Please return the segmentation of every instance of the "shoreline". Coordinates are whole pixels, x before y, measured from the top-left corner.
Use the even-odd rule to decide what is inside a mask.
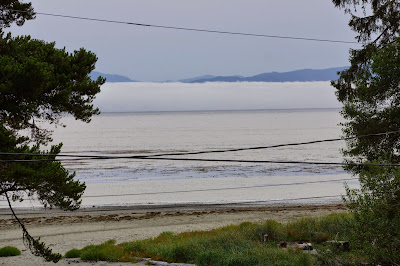
[[[56,208],[51,209],[40,207],[33,207],[29,208],[25,207],[13,207],[18,217],[22,218],[27,217],[54,216],[77,216],[89,214],[92,215],[100,215],[103,213],[107,213],[111,214],[116,213],[128,213],[133,212],[137,213],[156,212],[169,212],[180,211],[184,212],[197,211],[227,211],[235,209],[237,211],[270,211],[288,209],[294,209],[303,210],[319,208],[323,209],[338,208],[345,208],[341,200],[336,198],[330,201],[325,200],[321,201],[313,202],[306,201],[302,202],[297,201],[293,202],[287,201],[253,201],[220,203],[212,202],[195,202],[169,203],[161,204],[157,203],[147,204],[106,205],[92,206],[84,206],[77,210],[73,211],[66,211]],[[0,221],[11,215],[11,212],[8,207],[2,207],[0,210]]]
[[[274,220],[283,223],[303,217],[319,217],[337,212],[346,212],[344,204],[322,204],[262,205],[255,206],[241,205],[213,205],[190,205],[168,206],[164,205],[154,206],[123,206],[88,208],[70,212],[60,212],[60,210],[17,210],[17,214],[24,223],[31,235],[35,238],[39,237],[55,252],[63,254],[67,251],[75,248],[79,249],[92,244],[100,244],[113,238],[119,243],[154,237],[165,231],[171,231],[177,233],[188,231],[208,230],[232,224],[239,224],[243,222],[261,222],[267,220]],[[22,254],[16,257],[0,258],[0,265],[53,265],[52,261],[46,264],[41,258],[33,256],[27,248],[23,245],[21,229],[11,217],[10,212],[3,209],[0,212],[0,247],[10,245],[21,249]],[[57,265],[65,265],[76,264],[83,265],[109,265],[105,262],[85,262],[75,259],[63,259]],[[143,261],[137,265],[145,265]],[[126,265],[118,263],[113,265]]]

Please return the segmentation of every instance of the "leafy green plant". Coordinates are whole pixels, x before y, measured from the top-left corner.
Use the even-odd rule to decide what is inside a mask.
[[[10,246],[5,246],[7,247],[0,248],[0,257],[19,256],[18,255],[22,254],[21,253],[21,252],[18,248]]]
[[[73,250],[69,250],[64,256],[66,258],[78,258],[80,257],[82,252],[80,251],[82,250],[76,249],[71,249]]]
[[[347,195],[344,199],[347,206],[354,215],[354,227],[353,242],[363,254],[367,256],[372,263],[393,265],[400,264],[400,227],[400,169],[393,167],[381,167],[371,166],[361,171],[360,175],[361,189],[349,189],[347,186]],[[373,163],[390,163],[390,161],[378,160]]]
[[[345,227],[352,224],[344,221],[352,220],[352,216],[348,214],[335,214],[320,218],[312,218],[304,219],[285,225],[270,220],[262,223],[254,223],[246,222],[239,225],[231,225],[208,231],[196,231],[177,234],[172,232],[165,232],[154,238],[124,243],[117,245],[112,241],[99,245],[91,245],[80,250],[82,259],[91,260],[129,261],[137,257],[149,257],[155,260],[161,260],[169,262],[192,263],[199,265],[309,265],[315,264],[316,258],[310,255],[297,250],[285,250],[278,247],[278,242],[289,240],[295,235],[302,235],[317,239],[330,239],[338,234],[343,235],[351,229]],[[321,235],[312,236],[312,232],[321,232]],[[285,234],[289,228],[294,235]],[[263,239],[267,234],[266,243]]]
[[[339,237],[337,240],[349,238],[352,233],[352,228],[354,220],[351,214],[343,213],[337,214],[331,214],[327,216],[319,218],[302,218],[292,222],[289,222],[286,226],[286,233],[289,240],[296,241],[305,241],[318,243],[326,241],[330,239],[335,239]]]
[[[120,261],[123,256],[123,251],[122,247],[115,245],[116,241],[114,240],[110,240],[100,245],[90,245],[80,250],[81,251],[80,256],[80,258],[84,260],[97,261],[104,261],[115,262]]]

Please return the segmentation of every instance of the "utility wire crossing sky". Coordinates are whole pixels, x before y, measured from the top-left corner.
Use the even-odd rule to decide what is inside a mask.
[[[27,35],[50,42],[55,41],[57,47],[72,51],[82,47],[95,53],[99,59],[95,69],[99,72],[124,75],[136,80],[145,81],[155,81],[176,80],[209,74],[218,76],[235,75],[251,76],[262,73],[275,71],[282,72],[306,68],[321,69],[348,65],[349,48],[358,48],[359,44],[355,43],[355,33],[350,30],[347,24],[349,16],[344,14],[329,1],[299,0],[277,1],[242,0],[198,1],[177,0],[161,1],[156,0],[140,1],[121,0],[117,1],[100,0],[68,1],[32,0],[33,7],[40,13],[35,20],[27,21],[23,27],[14,26],[10,29],[13,35]],[[138,27],[122,27],[115,23],[127,23]],[[103,21],[113,21],[113,23],[91,23],[98,18]],[[62,19],[54,15],[75,17],[80,19]],[[248,34],[265,38],[240,38]],[[289,39],[306,40],[310,41],[289,41]],[[225,34],[208,34],[208,32],[221,33]],[[228,34],[233,37],[227,39]]]
[[[360,44],[359,42],[353,41],[334,40],[303,37],[282,36],[274,35],[261,34],[238,32],[225,31],[206,29],[201,29],[182,27],[177,27],[161,25],[157,25],[145,23],[131,22],[93,18],[76,16],[70,15],[52,14],[50,13],[36,12],[36,14],[48,16],[58,17],[72,19],[86,20],[98,22],[113,23],[120,24],[124,24],[136,26],[149,27],[168,29],[189,31],[202,32],[222,34],[233,35],[237,35],[253,37],[260,37],[273,38],[295,40],[309,41],[326,42],[338,43],[353,44]],[[28,12],[26,11],[11,10],[17,12]]]

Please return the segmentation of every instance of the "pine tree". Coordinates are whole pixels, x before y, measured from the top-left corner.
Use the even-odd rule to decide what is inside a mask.
[[[79,208],[85,187],[84,183],[74,179],[75,173],[69,173],[60,162],[55,161],[56,156],[61,150],[62,144],[52,145],[49,151],[42,151],[40,146],[51,141],[51,131],[41,128],[38,122],[60,123],[60,119],[63,114],[72,114],[75,118],[89,123],[91,116],[100,112],[92,103],[105,79],[101,77],[92,81],[88,74],[94,69],[97,58],[93,53],[82,49],[69,53],[62,49],[55,48],[55,44],[33,39],[29,36],[22,36],[14,37],[9,33],[5,34],[4,29],[15,23],[19,26],[23,25],[25,21],[36,18],[31,3],[23,3],[17,0],[0,0],[0,153],[0,197],[5,197],[14,216],[22,228],[25,243],[35,255],[42,256],[47,260],[56,262],[61,258],[61,254],[55,254],[38,239],[31,237],[24,225],[17,217],[11,205],[12,201],[22,200],[27,197],[36,199],[46,207],[57,207],[64,210],[74,210]],[[29,129],[32,133],[30,137],[22,137],[19,131]],[[18,154],[12,156],[6,153]]]

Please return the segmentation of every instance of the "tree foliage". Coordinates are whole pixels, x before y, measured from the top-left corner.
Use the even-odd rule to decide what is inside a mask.
[[[20,153],[21,155],[11,157],[3,155],[0,159],[7,161],[11,159],[19,161],[28,161],[26,162],[2,162],[0,165],[0,195],[10,194],[13,200],[23,200],[23,196],[36,196],[41,203],[46,207],[59,207],[65,210],[74,210],[80,207],[80,199],[85,189],[85,184],[75,180],[74,179],[75,174],[71,174],[62,166],[60,162],[53,161],[61,149],[61,144],[52,146],[49,152],[40,151],[39,145],[28,146],[27,144],[29,139],[25,137],[17,137],[11,131],[6,129],[3,125],[0,125],[0,135],[1,151],[8,153]],[[30,154],[38,154],[34,157]],[[45,157],[40,155],[50,155]],[[38,160],[31,162],[28,160]]]
[[[339,98],[343,103],[342,115],[346,120],[343,131],[348,136],[385,132],[396,131],[400,129],[400,39],[396,38],[392,43],[386,45],[380,49],[376,49],[369,57],[368,67],[358,71],[352,83],[352,87],[347,87],[337,86]],[[370,161],[391,156],[391,161],[396,163],[400,162],[400,134],[388,134],[381,137],[362,138],[349,140],[347,142],[347,149],[343,153],[358,161],[366,160]],[[345,94],[345,99],[341,98],[341,94]]]
[[[12,23],[16,23],[18,26],[22,26],[26,20],[35,19],[35,14],[33,9],[31,3],[24,3],[17,0],[0,0],[0,33],[2,33],[3,29],[10,27]]]
[[[332,0],[335,6],[342,9],[351,15],[349,25],[352,30],[358,33],[357,39],[361,42],[366,42],[375,36],[376,38],[374,41],[375,44],[390,42],[393,38],[399,34],[400,20],[400,2],[397,0]]]
[[[336,7],[342,8],[351,15],[349,26],[358,33],[358,40],[365,43],[361,49],[350,50],[350,68],[341,72],[338,80],[331,82],[336,89],[337,99],[343,103],[342,115],[347,121],[343,124],[345,136],[350,136],[386,132],[400,129],[399,112],[400,114],[399,89],[400,82],[399,73],[399,59],[400,9],[400,0],[332,0]],[[367,160],[374,160],[388,155],[397,163],[400,159],[398,155],[400,135],[388,135],[383,137],[375,137],[349,140],[344,154],[358,161]],[[352,168],[356,173],[359,169]],[[364,16],[358,16],[359,12]]]
[[[9,34],[0,37],[0,119],[6,126],[15,130],[30,128],[34,133],[33,140],[45,144],[49,139],[49,132],[39,127],[36,122],[44,120],[56,124],[63,113],[70,113],[77,119],[88,122],[93,114],[98,114],[99,110],[93,107],[92,102],[95,96],[100,90],[100,85],[104,83],[104,79],[100,77],[95,81],[91,80],[88,74],[94,69],[97,58],[93,53],[81,49],[70,54],[63,49],[55,49],[55,44],[33,39],[29,36],[23,36],[14,38]]]
[[[357,247],[368,259],[371,264],[378,265],[398,265],[400,261],[400,169],[395,167],[383,167],[371,166],[362,170],[359,175],[361,187],[360,189],[349,189],[347,186],[347,195],[344,199],[347,206],[354,215],[355,220],[352,243],[353,247]],[[389,161],[383,160],[377,160],[372,163],[386,164]]]
[[[336,94],[338,98],[343,104],[342,114],[345,119],[343,131],[345,136],[353,136],[385,132],[396,131],[400,130],[400,0],[332,0],[336,7],[342,8],[351,15],[349,26],[358,33],[357,39],[365,45],[360,49],[350,51],[350,68],[341,72],[338,80],[331,83],[337,89]],[[400,169],[395,167],[364,166],[346,168],[359,176],[360,189],[351,189],[346,186],[347,196],[343,198],[350,211],[355,215],[354,234],[353,244],[358,245],[371,264],[390,265],[400,265],[399,251],[400,247]],[[384,164],[400,163],[400,133],[376,137],[351,139],[347,141],[347,148],[343,151],[348,160],[367,163]],[[364,16],[357,16],[360,12]]]
[[[40,145],[48,143],[51,139],[51,131],[40,127],[41,122],[59,124],[62,114],[72,114],[75,118],[88,123],[92,115],[100,113],[92,103],[105,79],[100,77],[96,80],[91,80],[89,73],[94,70],[97,57],[92,53],[82,48],[69,54],[65,49],[55,49],[55,44],[33,39],[29,36],[14,37],[9,33],[5,34],[4,29],[15,23],[20,26],[26,21],[36,16],[30,3],[23,3],[17,0],[0,0],[0,151],[4,154],[0,156],[0,196],[4,196],[7,200],[15,218],[22,228],[24,241],[34,254],[43,257],[47,260],[57,262],[62,256],[55,254],[38,239],[31,237],[25,227],[14,213],[10,201],[21,201],[27,197],[36,199],[46,207],[57,207],[64,210],[74,210],[79,208],[85,187],[84,183],[74,179],[75,173],[69,173],[60,162],[55,161],[56,156],[61,150],[62,144],[54,145],[47,151],[42,151]],[[21,136],[21,130],[31,130],[31,137]],[[4,153],[12,153],[17,155],[10,156]]]

